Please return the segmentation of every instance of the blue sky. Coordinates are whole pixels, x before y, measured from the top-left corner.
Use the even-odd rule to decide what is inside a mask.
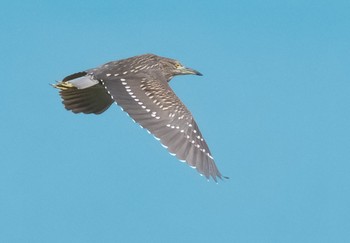
[[[350,1],[175,1],[2,1],[0,12],[0,42],[2,83],[0,100],[2,104],[0,150],[0,242],[350,242],[350,163],[350,77]],[[118,107],[113,106],[102,115],[75,115],[64,110],[57,92],[48,85],[72,73],[94,67],[109,61],[149,52],[179,60],[184,64],[202,72],[204,77],[190,76],[176,77],[170,84],[194,115],[222,173],[231,179],[217,184],[207,181],[193,170],[168,154],[153,137],[133,123]]]

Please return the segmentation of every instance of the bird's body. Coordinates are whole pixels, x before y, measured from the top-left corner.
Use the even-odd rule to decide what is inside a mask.
[[[181,101],[175,94],[168,83],[176,75],[192,74],[201,75],[198,71],[183,67],[178,61],[150,54],[146,54],[117,61],[109,62],[95,69],[91,69],[68,76],[53,86],[59,89],[65,108],[76,113],[88,113],[100,114],[109,108],[114,101],[135,121],[155,136],[170,153],[177,156],[179,160],[185,162],[207,178],[211,177],[215,180],[223,177],[218,170],[208,147],[191,114]]]

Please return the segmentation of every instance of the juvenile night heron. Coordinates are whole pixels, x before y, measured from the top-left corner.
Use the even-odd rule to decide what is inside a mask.
[[[174,76],[187,74],[202,75],[198,71],[185,67],[179,61],[150,54],[147,54],[107,63],[99,67],[70,75],[53,86],[59,89],[65,108],[75,113],[100,114],[110,107],[113,102],[117,103],[131,118],[154,135],[171,154],[176,156],[180,161],[185,162],[207,178],[211,177],[215,180],[224,178],[217,168],[210,151],[199,129],[190,112],[172,90],[168,83]]]

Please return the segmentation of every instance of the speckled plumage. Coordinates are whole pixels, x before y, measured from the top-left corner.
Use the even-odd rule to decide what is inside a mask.
[[[199,72],[185,67],[175,60],[162,57],[151,54],[147,54],[107,63],[99,67],[70,75],[53,86],[59,89],[65,108],[76,113],[88,113],[101,114],[115,101],[134,121],[154,135],[171,154],[176,156],[179,160],[187,163],[208,179],[212,177],[215,181],[223,177],[217,168],[209,149],[199,129],[190,112],[172,90],[168,83],[176,75],[192,74],[201,75]]]

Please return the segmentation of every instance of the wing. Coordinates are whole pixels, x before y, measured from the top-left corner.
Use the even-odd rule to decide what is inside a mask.
[[[92,113],[97,114],[103,113],[114,102],[103,86],[96,80],[85,72],[81,72],[70,75],[65,78],[60,82],[52,86],[59,89],[60,89],[60,95],[62,99],[62,102],[67,110],[71,110],[75,113],[83,113],[88,114]]]
[[[155,77],[156,74],[149,75],[133,73],[121,76],[103,73],[94,77],[101,82],[116,103],[135,121],[154,135],[171,154],[175,155],[182,161],[197,169],[197,171],[208,179],[211,177],[217,182],[217,177],[222,179],[222,176],[215,164],[209,149],[198,127],[191,114],[185,106],[175,94],[164,77]]]

